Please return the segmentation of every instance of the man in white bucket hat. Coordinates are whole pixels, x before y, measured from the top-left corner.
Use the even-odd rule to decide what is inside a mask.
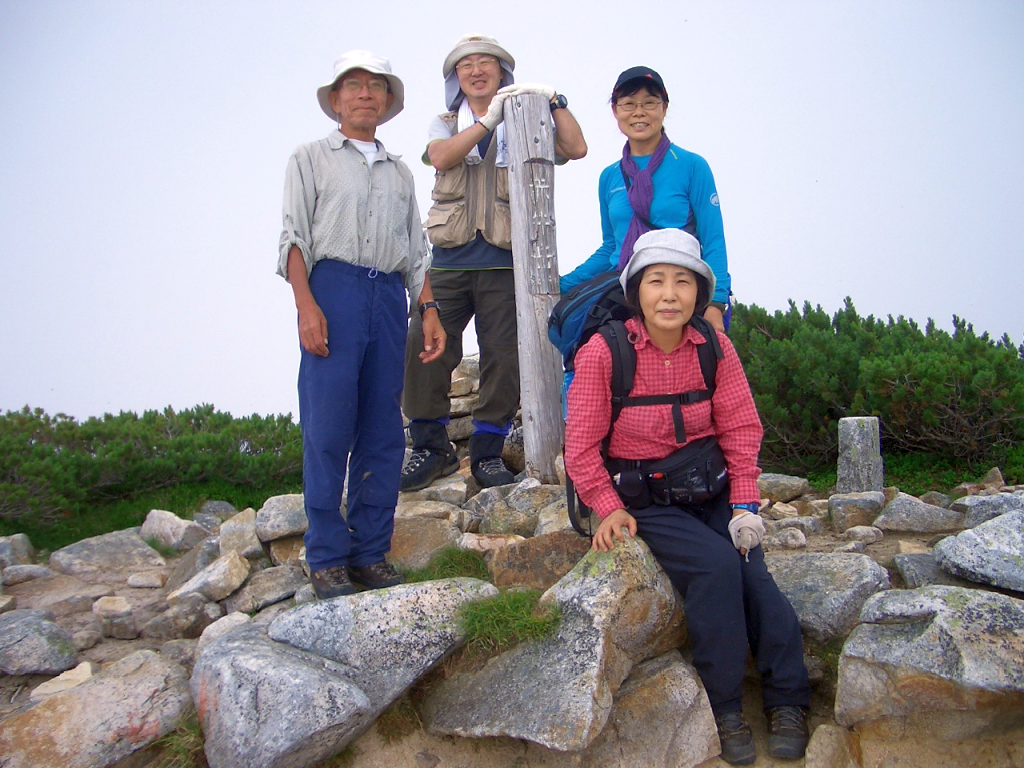
[[[417,490],[458,469],[459,463],[447,435],[450,376],[462,357],[461,335],[474,314],[480,353],[480,400],[473,413],[473,431],[469,445],[472,474],[484,488],[511,483],[514,479],[501,457],[504,440],[519,404],[519,374],[506,145],[502,120],[504,99],[518,93],[539,93],[549,98],[556,135],[556,153],[562,161],[583,157],[588,149],[578,123],[565,107],[568,101],[546,85],[513,85],[515,60],[494,38],[478,33],[462,37],[447,55],[442,66],[447,111],[432,120],[423,161],[436,169],[433,203],[425,224],[433,249],[431,281],[449,344],[441,359],[425,367],[418,364],[412,343],[407,347],[403,409],[409,419],[414,451],[402,470],[402,491]],[[409,329],[410,341],[422,333],[416,316]]]
[[[300,146],[290,158],[286,173],[282,230],[277,272],[291,283],[297,308],[301,358],[298,385],[304,458],[303,487],[308,527],[304,540],[314,593],[321,599],[354,593],[354,582],[370,589],[391,586],[402,580],[384,558],[390,547],[405,442],[400,407],[408,312],[406,292],[421,305],[433,302],[427,271],[428,257],[409,169],[375,138],[376,128],[403,110],[404,87],[386,59],[366,51],[349,51],[336,60],[332,79],[316,91],[319,105],[338,126],[324,139]],[[447,341],[436,310],[428,310],[421,319],[422,335],[415,344],[424,364],[440,357]],[[347,470],[349,479],[345,517],[340,512]]]

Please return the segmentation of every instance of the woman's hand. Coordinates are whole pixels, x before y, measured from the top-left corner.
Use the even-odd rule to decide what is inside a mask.
[[[635,537],[637,530],[636,519],[624,509],[617,509],[604,518],[593,538],[593,551],[607,552],[612,550],[615,545],[615,540],[624,541],[622,528],[625,527],[629,537]]]

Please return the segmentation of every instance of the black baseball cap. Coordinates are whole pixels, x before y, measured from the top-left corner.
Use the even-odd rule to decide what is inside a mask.
[[[662,78],[659,73],[649,67],[641,66],[635,66],[624,71],[619,75],[613,88],[613,92],[626,83],[633,80],[640,80],[647,79],[653,81],[663,93],[667,96],[667,89]]]

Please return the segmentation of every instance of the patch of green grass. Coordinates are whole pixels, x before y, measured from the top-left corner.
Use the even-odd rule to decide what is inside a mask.
[[[509,590],[492,597],[466,604],[460,611],[460,619],[467,636],[467,645],[472,650],[496,654],[525,641],[542,639],[553,634],[557,628],[561,618],[559,608],[554,604],[537,605],[542,592],[536,590]]]
[[[987,469],[979,471],[976,467],[972,469],[966,462],[952,462],[948,459],[919,454],[884,455],[885,486],[898,486],[902,492],[915,496],[919,496],[929,491],[936,491],[947,493],[962,482],[977,482]]]
[[[161,555],[165,557],[175,557],[179,554],[176,549],[162,542],[155,537],[148,537],[144,540],[148,546],[155,550]]]
[[[29,537],[35,548],[52,551],[86,538],[141,525],[151,509],[163,509],[173,512],[180,517],[190,519],[207,500],[226,500],[240,510],[250,507],[257,509],[271,496],[301,492],[301,477],[293,482],[281,485],[241,486],[218,480],[179,484],[140,495],[134,498],[87,506],[84,512],[69,515],[53,526],[34,519],[10,520],[0,519],[0,536],[23,532]]]
[[[396,701],[384,712],[380,716],[376,722],[376,730],[386,744],[390,745],[398,742],[415,732],[422,729],[422,723],[415,708],[407,695]]]
[[[154,745],[163,749],[163,755],[156,768],[209,768],[205,757],[203,736],[195,711],[188,718],[180,723],[176,730],[157,740]]]
[[[486,581],[490,579],[485,560],[480,553],[468,550],[461,550],[455,547],[448,547],[436,553],[425,568],[409,571],[404,574],[406,583],[414,583],[448,578],[463,577],[471,577]]]

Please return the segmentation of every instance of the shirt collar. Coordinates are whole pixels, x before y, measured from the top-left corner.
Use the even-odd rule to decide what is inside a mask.
[[[627,320],[625,324],[628,332],[637,339],[632,343],[636,350],[642,349],[650,342],[650,338],[643,323],[638,319],[634,317]],[[688,342],[695,344],[704,344],[706,340],[701,333],[694,328],[691,324],[687,324],[680,343],[673,352],[677,350]]]
[[[326,137],[329,147],[333,150],[341,149],[346,146],[351,146],[356,149],[349,139],[336,128]],[[398,160],[402,156],[388,152],[384,146],[380,139],[375,139],[375,143],[377,144],[381,159]]]

